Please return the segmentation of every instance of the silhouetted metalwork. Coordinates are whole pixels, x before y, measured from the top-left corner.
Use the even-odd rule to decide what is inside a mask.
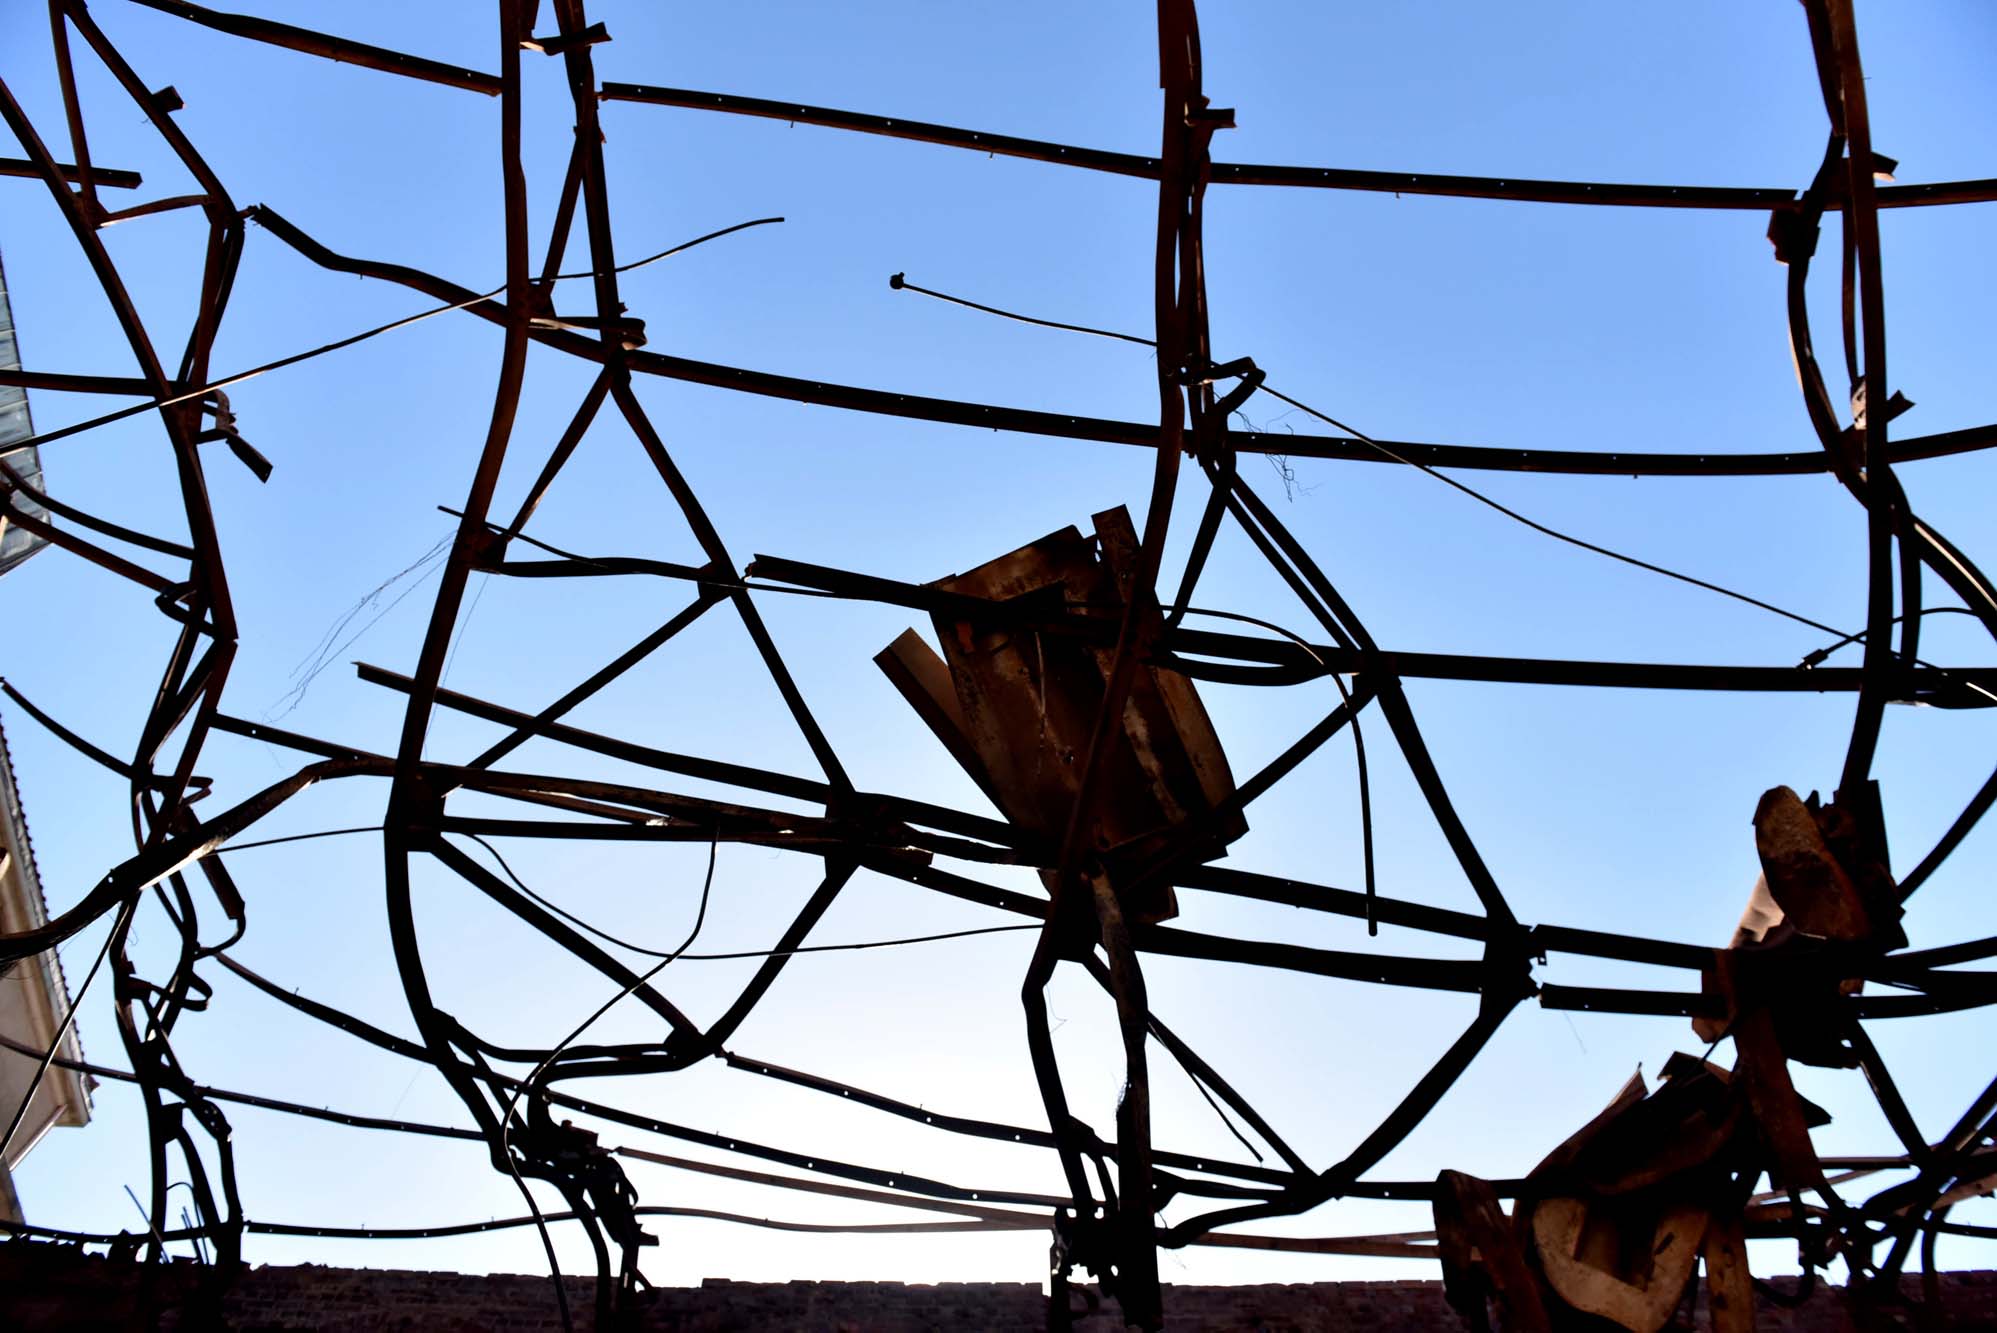
[[[1215,162],[1210,144],[1233,120],[1205,94],[1193,0],[1159,0],[1160,151],[1144,157],[793,103],[597,81],[592,49],[610,37],[577,0],[557,0],[545,34],[537,0],[500,0],[496,75],[175,0],[134,1],[244,39],[500,99],[506,286],[486,294],[393,262],[337,254],[266,205],[243,208],[175,125],[173,90],[154,91],[75,0],[50,0],[71,161],[62,163],[4,86],[0,111],[24,155],[0,173],[42,181],[114,310],[140,373],[127,378],[10,368],[0,385],[141,399],[111,414],[7,444],[6,457],[122,417],[155,413],[177,464],[188,542],[161,540],[76,510],[0,457],[8,523],[137,584],[179,629],[140,743],[128,758],[99,749],[8,687],[15,704],[130,783],[138,849],[43,929],[0,938],[10,965],[110,918],[106,950],[129,1071],[91,1067],[142,1091],[151,1133],[150,1254],[197,1235],[230,1264],[245,1232],[396,1237],[578,1221],[596,1249],[601,1313],[629,1296],[648,1215],[732,1216],[640,1203],[619,1162],[636,1158],[788,1189],[935,1210],[949,1220],[845,1228],[905,1232],[1045,1228],[1054,1234],[1052,1322],[1066,1323],[1070,1272],[1086,1268],[1147,1328],[1160,1322],[1156,1248],[1197,1244],[1441,1259],[1472,1323],[1495,1298],[1516,1327],[1559,1325],[1562,1302],[1637,1325],[1685,1284],[1701,1243],[1716,1302],[1749,1300],[1741,1239],[1788,1235],[1813,1268],[1840,1256],[1858,1279],[1897,1277],[1913,1246],[1957,1230],[1947,1211],[1996,1176],[1997,1081],[1935,1142],[1921,1135],[1859,1022],[1997,1003],[1997,977],[1953,967],[1997,953],[1997,939],[1906,953],[1898,911],[1997,798],[1994,775],[1915,870],[1894,881],[1871,768],[1886,704],[1986,707],[1997,668],[1928,664],[1916,655],[1925,612],[1962,610],[1997,636],[1997,594],[1972,562],[1909,508],[1895,464],[1997,444],[1997,427],[1892,441],[1878,210],[1997,200],[1997,181],[1879,186],[1850,0],[1804,0],[1830,132],[1804,191],[1436,176]],[[1228,427],[1234,407],[1272,388],[1250,358],[1218,359],[1210,344],[1201,239],[1207,189],[1249,186],[1417,193],[1586,206],[1760,210],[1788,279],[1788,322],[1816,453],[1664,455],[1373,441],[1308,408],[1338,434],[1267,436]],[[1154,325],[1157,371],[1158,420],[1121,422],[868,389],[653,353],[621,300],[598,112],[604,100],[770,117],[1156,181]],[[497,393],[413,673],[362,666],[361,679],[407,697],[397,750],[375,754],[232,715],[224,691],[241,634],[204,482],[204,444],[222,442],[261,477],[270,466],[238,430],[226,386],[358,338],[223,378],[209,364],[251,222],[321,268],[394,282],[504,329]],[[1859,667],[1596,662],[1397,652],[1376,643],[1332,580],[1236,468],[1252,452],[1458,470],[1726,477],[1831,472],[1868,515],[1868,612]],[[1430,756],[1402,686],[1411,677],[1718,691],[1845,691],[1857,699],[1847,758],[1827,803],[1772,790],[1755,819],[1766,879],[1728,950],[1518,921]],[[941,583],[731,554],[633,391],[639,374],[855,411],[1144,448],[1155,468],[1140,522],[1116,510]],[[743,1055],[726,1044],[860,868],[1019,917],[1038,937],[1021,995],[1047,1129],[944,1114]],[[1380,1124],[1333,1164],[1312,1164],[1148,1006],[1140,961],[1152,952],[1477,995],[1477,1016]],[[822,859],[824,878],[726,1013],[703,1028],[652,983],[676,950],[642,975],[449,836],[754,842]],[[1654,1094],[1639,1084],[1525,1181],[1381,1181],[1368,1174],[1437,1104],[1515,1006],[1683,1016],[1738,1045],[1731,1073],[1683,1056]],[[393,781],[381,833],[392,946],[419,1037],[392,1035],[250,971],[227,953],[247,925],[243,899],[216,851],[310,785],[366,775]],[[568,1212],[425,1229],[320,1228],[246,1220],[237,1199],[226,1104],[252,1105],[369,1129],[484,1141],[496,1171],[553,1184]],[[1473,914],[1397,900],[1371,882],[1357,892],[1213,865],[1269,787],[1350,728],[1366,800],[1363,716],[1399,750],[1482,907]],[[953,1133],[1036,1145],[1059,1155],[1067,1195],[970,1188],[639,1116],[563,1090],[573,1078],[670,1073],[708,1058]],[[411,903],[411,865],[444,865],[648,1008],[668,1029],[662,1041],[522,1050],[498,1046],[432,1001]],[[756,594],[803,591],[901,606],[932,617],[944,655],[911,633],[880,654],[882,668],[1003,814],[998,819],[854,786],[762,622]],[[337,1030],[440,1071],[475,1118],[476,1131],[347,1114],[202,1085],[173,1053],[175,1023],[204,1002],[215,966]],[[440,684],[472,573],[520,577],[652,576],[686,584],[687,608],[557,700],[527,712]],[[811,778],[661,750],[564,721],[573,708],[723,605],[740,620],[821,771]],[[685,516],[706,561],[698,566],[560,551],[527,532],[538,502],[599,413],[621,416]],[[1477,942],[1478,960],[1449,961],[1224,938],[1166,925],[1180,888],[1257,899]],[[109,222],[195,209],[208,225],[197,312],[177,355],[145,327],[99,234]],[[1115,1003],[1128,1066],[1112,1138],[1070,1112],[1055,1059],[1043,990],[1060,962],[1082,965]],[[198,182],[200,193],[114,208],[141,180],[92,161],[71,56],[80,39]],[[1330,677],[1344,700],[1259,773],[1232,775],[1195,690],[1202,679],[1282,688]],[[532,343],[601,368],[518,513],[491,509]],[[1193,606],[1209,550],[1226,524],[1243,532],[1316,620],[1321,640],[1189,625],[1230,615]],[[534,264],[521,156],[523,61],[558,58],[572,94],[575,142],[542,262]],[[1577,1238],[1591,1217],[1633,1226],[1614,1200],[1682,1170],[1634,1160],[1692,1125],[1700,1194],[1671,1202],[1654,1265],[1617,1287]],[[1890,1157],[1818,1160],[1787,1060],[1863,1068],[1901,1145]],[[1161,1048],[1281,1162],[1199,1158],[1151,1143],[1146,1060]],[[1221,1229],[1344,1197],[1431,1200],[1436,1232],[1302,1240]],[[251,737],[307,758],[291,776],[204,817],[197,763],[215,732]],[[534,737],[742,792],[745,803],[499,766]],[[1804,294],[1823,218],[1842,215],[1845,408],[1817,363]],[[1701,982],[1678,993],[1541,984],[1533,974],[1550,952],[1684,969]],[[610,1147],[556,1117],[564,1110],[784,1169],[782,1173]],[[134,912],[149,893],[180,932],[178,961],[163,980],[141,979],[126,951]],[[1157,585],[1169,515],[1183,478],[1207,497],[1181,586],[1167,599]],[[507,737],[464,764],[425,758],[425,737],[440,708],[501,725]],[[1037,868],[1046,895],[1024,894],[937,867],[935,857]],[[174,1153],[193,1190],[193,1226],[174,1226],[165,1196]],[[1840,1196],[1838,1182],[1909,1166],[1910,1178],[1863,1201]],[[518,803],[520,820],[458,813],[458,792]],[[1744,600],[1754,599],[1541,528],[1564,541]],[[1922,606],[1923,570],[1961,598],[1961,609]],[[556,273],[578,222],[589,259],[583,274]],[[590,280],[582,312],[558,297],[557,276]],[[1169,1228],[1154,1221],[1168,1199],[1205,1205]],[[822,806],[808,817],[754,804],[762,796]]]

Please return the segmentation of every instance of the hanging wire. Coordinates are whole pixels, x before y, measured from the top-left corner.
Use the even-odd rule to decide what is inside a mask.
[[[275,360],[181,393],[136,404],[98,417],[7,443],[0,451],[0,458],[148,412],[189,402],[280,369],[322,356],[441,315],[473,306],[507,293],[507,284],[494,289],[410,315],[314,348]],[[554,281],[593,278],[632,271],[746,228],[784,222],[783,217],[768,217],[736,224],[707,234],[629,264],[600,272],[590,271],[555,275]]]
[[[139,898],[134,894],[123,903],[90,968],[66,1010],[32,1077],[0,1142],[0,1161],[4,1161],[6,1153],[23,1123],[25,1116],[60,1048],[74,1024],[76,1014],[109,953],[112,942],[130,918]]]
[[[1265,381],[1260,391],[1343,432],[1392,461],[1419,470],[1534,531],[1591,552],[1740,601],[1832,635],[1841,633],[1834,627],[1753,596],[1588,541],[1534,520],[1430,465],[1407,458],[1390,447],[1343,422],[1275,389]],[[898,290],[907,290],[1015,321],[1156,347],[1154,340],[1110,330],[1045,320],[977,303],[904,282],[890,282]]]
[[[1352,707],[1352,696],[1339,674],[1332,671],[1307,640],[1279,624],[1244,614],[1189,606],[1186,613],[1252,624],[1270,630],[1297,644],[1322,668],[1339,692],[1344,706],[1351,710],[1350,722],[1353,735],[1362,830],[1362,849],[1367,929],[1370,938],[1378,935],[1376,875],[1369,772],[1358,709]]]
[[[515,1088],[502,1114],[499,1154],[534,1215],[536,1228],[546,1250],[566,1329],[570,1319],[563,1276],[554,1251],[552,1236],[510,1151],[510,1135],[517,1107],[523,1095],[536,1088],[543,1075],[562,1053],[616,1005],[654,979],[693,944],[704,926],[715,872],[719,842],[712,841],[695,922],[681,945],[603,1004],[559,1042]]]

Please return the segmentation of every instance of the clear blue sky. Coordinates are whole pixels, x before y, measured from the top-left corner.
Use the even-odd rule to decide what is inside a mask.
[[[1383,438],[1511,446],[1705,452],[1814,448],[1792,372],[1765,217],[1219,187],[1207,199],[1207,255],[1216,354],[1254,356],[1277,386]],[[1056,319],[1149,333],[1154,187],[1146,182],[773,122],[612,103],[602,113],[620,255],[631,258],[751,217],[787,218],[630,275],[622,290],[657,351],[846,383],[1137,420],[1156,415],[1152,362],[1144,348],[1020,327],[888,290],[888,274]],[[1419,171],[1801,188],[1826,132],[1800,7],[1706,2],[1679,6],[1206,4],[1206,89],[1239,117],[1216,158]],[[1443,774],[1520,919],[1724,944],[1757,871],[1749,817],[1764,788],[1835,786],[1851,700],[1414,683],[1409,693]],[[264,487],[219,450],[206,461],[245,641],[227,696],[238,715],[273,718],[329,625],[447,533],[484,434],[501,333],[470,317],[444,317],[232,390],[243,433],[277,465]],[[599,77],[775,97],[1148,154],[1158,149],[1152,6],[1119,4],[600,5]],[[858,415],[653,380],[638,389],[739,564],[762,552],[923,581],[961,570],[1117,503],[1142,512],[1151,462],[1142,451]],[[91,11],[146,79],[186,98],[178,120],[243,205],[265,202],[341,252],[420,266],[482,291],[502,281],[496,101],[236,40],[133,6]],[[1383,645],[1402,649],[1790,665],[1823,640],[1793,623],[1549,542],[1411,470],[1302,461],[1284,513]],[[1031,934],[794,961],[733,1048],[953,1112],[1042,1124],[1017,997]],[[1341,1158],[1461,1030],[1472,1000],[1157,957],[1145,963],[1154,1007],[1319,1166]],[[1828,476],[1736,481],[1482,476],[1472,481],[1544,521],[1853,629],[1864,619],[1863,514]],[[1683,1020],[1556,1014],[1525,1005],[1379,1176],[1521,1173],[1609,1098],[1634,1069],[1698,1046]],[[519,1198],[478,1147],[366,1133],[231,1107],[247,1214],[268,1221],[419,1226],[516,1213]],[[170,644],[169,625],[130,584],[51,551],[0,583],[9,680],[112,752],[130,753]],[[1992,419],[1997,206],[1894,210],[1882,220],[1894,383],[1918,403],[1895,433],[1936,433]],[[251,917],[238,957],[266,975],[402,1033],[413,1031],[386,944],[379,842],[363,836],[232,854]],[[1909,183],[1997,175],[1997,12],[1974,0],[1860,7],[1876,143]],[[1052,1156],[940,1134],[709,1064],[603,1091],[614,1103],[687,1124],[991,1188],[1059,1189]],[[442,1078],[300,1018],[212,967],[214,1008],[181,1024],[175,1048],[200,1081],[372,1114],[469,1124]],[[475,582],[447,684],[531,711],[677,610],[685,590],[645,580]],[[859,785],[985,808],[869,659],[911,621],[896,608],[764,597],[770,627]],[[668,748],[817,775],[738,626],[724,610],[580,711],[576,721]],[[440,871],[418,876],[417,913],[439,999],[498,1042],[549,1044],[608,995],[604,982]],[[1046,1237],[821,1238],[661,1218],[650,1277],[1035,1279]],[[0,231],[25,365],[130,375],[123,341],[40,184],[0,180]],[[413,292],[321,271],[254,228],[214,364],[228,372],[423,309]],[[68,906],[130,849],[124,787],[9,710],[6,719],[52,909]],[[560,479],[532,532],[583,553],[688,559],[696,546],[627,431],[605,419]],[[608,929],[667,947],[688,928],[704,852],[524,843],[508,854],[527,881]],[[1996,733],[1987,715],[1894,708],[1878,760],[1898,870],[1913,865],[1989,771]],[[51,1226],[138,1227],[121,1185],[145,1192],[144,1123],[132,1091],[105,1085],[90,1128],[50,1135],[18,1177],[29,1218]],[[1350,748],[1337,742],[1258,804],[1229,864],[1356,888],[1361,874]],[[54,494],[124,523],[177,536],[178,500],[161,431],[144,418],[51,446],[42,459]],[[435,582],[422,582],[313,682],[283,726],[392,750],[403,699],[357,682],[347,658],[411,670]],[[1936,1135],[1988,1081],[1991,1017],[1975,1013],[1872,1027],[1925,1129]],[[1470,911],[1476,903],[1391,746],[1373,749],[1382,891]],[[479,69],[498,64],[490,5],[365,3],[259,11]],[[704,948],[768,948],[812,886],[815,861],[724,847]],[[250,1238],[252,1259],[534,1272],[539,1244],[526,1232],[392,1245]],[[106,233],[150,323],[179,344],[203,232],[180,212]],[[1185,925],[1248,937],[1456,957],[1447,940],[1183,892]],[[1121,1067],[1108,1000],[1068,969],[1051,993],[1076,1111],[1107,1129]],[[812,938],[832,943],[1005,923],[1005,918],[862,873]],[[1238,775],[1278,753],[1336,699],[1322,683],[1285,691],[1202,687]],[[1989,935],[1997,834],[1984,828],[1913,902],[1906,928],[1916,947]],[[1902,469],[1915,509],[1984,561],[1997,459],[1966,455]],[[517,502],[588,380],[585,368],[536,349],[497,507]],[[145,199],[192,188],[138,114],[83,57],[96,161],[146,173]],[[635,1166],[641,1200],[809,1220],[863,1219],[867,1209]],[[558,63],[528,56],[527,154],[537,232],[552,212],[572,123]],[[42,19],[19,4],[0,13],[0,71],[53,145],[63,123]],[[1295,1281],[1410,1268],[1191,1248],[1163,1258],[1165,1281]],[[1882,1153],[1894,1143],[1857,1074],[1797,1068],[1800,1090],[1835,1113],[1820,1151]],[[1304,611],[1231,535],[1199,598],[1303,629]],[[1153,1061],[1158,1142],[1193,1152],[1241,1151],[1162,1053]],[[357,780],[300,797],[266,834],[377,822],[387,784]],[[298,756],[218,736],[201,759],[222,807],[291,769]],[[1349,1202],[1263,1229],[1331,1235],[1425,1227],[1427,1208]],[[665,990],[698,1019],[720,1012],[754,964],[682,963]],[[1556,957],[1541,980],[1680,988],[1684,974]],[[1935,660],[1989,661],[1959,617],[1935,618],[1922,641]],[[121,1061],[105,987],[80,1015],[89,1055]],[[468,757],[493,730],[440,714],[428,753]],[[517,760],[590,776],[628,770],[536,744]],[[35,393],[43,430],[101,411],[102,401]],[[592,1034],[627,1041],[656,1035],[633,1006]],[[1188,486],[1166,568],[1182,560],[1201,496]],[[62,949],[74,982],[103,938],[92,928]],[[166,922],[143,916],[137,956],[164,959]],[[1836,330],[1829,273],[1816,311],[1820,345]],[[1277,475],[1247,458],[1248,475],[1281,501]],[[1305,426],[1259,398],[1247,416]],[[564,1263],[588,1271],[572,1227]]]

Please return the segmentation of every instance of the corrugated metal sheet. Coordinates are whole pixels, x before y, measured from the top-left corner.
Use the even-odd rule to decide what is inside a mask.
[[[78,1026],[72,1023],[57,1042],[54,1036],[73,1005],[57,949],[48,949],[14,969],[7,994],[0,996],[0,1032],[44,1050],[54,1040],[59,1057],[80,1063],[85,1057]],[[48,909],[4,729],[0,729],[0,841],[12,855],[0,875],[0,921],[7,930],[35,929],[48,922]],[[50,1069],[39,1090],[34,1122],[0,1161],[0,1174],[11,1170],[31,1151],[40,1132],[57,1125],[79,1126],[90,1122],[93,1080],[89,1075],[57,1066]],[[10,1116],[18,1104],[19,1088],[26,1078],[18,1062],[0,1082],[0,1116]]]
[[[0,449],[34,434],[25,388],[0,385]],[[0,532],[0,574],[4,574],[43,547],[46,540],[17,525],[7,524]],[[4,269],[0,264],[0,369],[19,369],[20,363]],[[42,491],[42,471],[37,450],[31,448],[8,456],[9,465],[31,486]],[[10,503],[36,518],[48,520],[47,511],[24,496],[15,495]]]

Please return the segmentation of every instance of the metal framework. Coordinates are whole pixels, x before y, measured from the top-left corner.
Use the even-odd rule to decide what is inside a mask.
[[[496,74],[174,0],[132,1],[235,37],[500,99],[506,286],[486,294],[391,261],[337,254],[268,206],[241,207],[175,123],[173,90],[153,91],[77,0],[50,0],[70,163],[0,84],[0,115],[22,151],[0,173],[43,183],[117,316],[138,373],[117,378],[33,369],[0,372],[0,384],[137,401],[18,444],[13,453],[140,413],[156,416],[177,466],[187,543],[129,530],[42,493],[0,458],[7,519],[139,586],[179,629],[140,740],[128,758],[98,748],[7,687],[14,704],[129,783],[137,850],[43,929],[0,938],[0,960],[14,965],[108,918],[106,952],[128,1070],[88,1067],[141,1090],[151,1131],[150,1258],[174,1238],[201,1237],[232,1262],[246,1230],[311,1235],[439,1235],[574,1219],[595,1246],[600,1315],[633,1290],[644,1216],[712,1212],[639,1205],[620,1156],[819,1194],[934,1209],[948,1220],[847,1230],[1052,1229],[1057,1323],[1073,1267],[1087,1267],[1144,1327],[1160,1322],[1156,1249],[1201,1244],[1366,1254],[1440,1254],[1430,1234],[1310,1240],[1223,1230],[1344,1197],[1440,1200],[1447,1186],[1368,1174],[1431,1111],[1517,1005],[1727,1021],[1710,983],[1675,993],[1536,983],[1534,964],[1557,952],[1712,973],[1715,949],[1518,921],[1427,751],[1403,681],[1431,678],[1692,690],[1848,692],[1857,706],[1836,803],[1863,806],[1887,703],[1988,706],[1997,668],[1926,664],[1918,654],[1925,569],[1997,636],[1997,592],[1970,559],[1910,510],[1895,465],[1997,444],[1997,426],[1892,441],[1878,211],[1997,200],[1997,181],[1878,185],[1850,0],[1804,0],[1828,124],[1825,153],[1804,191],[1489,179],[1215,162],[1209,147],[1233,117],[1207,100],[1193,0],[1159,0],[1160,150],[1147,158],[822,107],[598,81],[592,52],[610,37],[577,0],[499,0]],[[1248,395],[1277,393],[1248,358],[1218,362],[1210,345],[1202,253],[1203,200],[1210,186],[1387,191],[1567,205],[1763,211],[1788,280],[1787,318],[1817,452],[1703,455],[1515,450],[1369,439],[1315,412],[1336,434],[1267,436],[1227,424]],[[643,326],[621,303],[599,114],[612,101],[770,117],[1156,181],[1154,328],[1157,357],[1157,421],[1128,423],[805,380],[642,350]],[[498,388],[413,673],[362,666],[361,678],[407,698],[396,752],[375,754],[235,716],[224,695],[241,635],[204,479],[203,444],[223,442],[260,475],[270,467],[238,433],[227,386],[359,339],[221,376],[210,361],[251,225],[325,269],[397,283],[504,330]],[[1868,515],[1868,615],[1856,668],[1597,662],[1395,652],[1376,643],[1355,608],[1235,466],[1253,452],[1436,469],[1725,477],[1831,472]],[[1005,598],[769,557],[738,565],[634,391],[640,374],[855,411],[1141,448],[1153,455],[1152,489],[1109,598]],[[947,1115],[737,1053],[727,1043],[861,867],[1038,924],[1021,994],[1048,1129]],[[945,624],[1002,628],[1066,645],[1102,669],[1064,817],[1048,826],[855,787],[761,620],[757,596],[800,591],[920,609]],[[1140,961],[1153,952],[1478,996],[1477,1016],[1377,1127],[1335,1163],[1310,1163],[1148,1007]],[[1915,1244],[1955,1230],[1947,1210],[1996,1174],[1997,1080],[1933,1143],[1920,1133],[1858,1021],[1997,1004],[1997,977],[1954,967],[1997,953],[1997,939],[1911,953],[1878,936],[1812,954],[1796,975],[1884,983],[1892,994],[1831,994],[1816,1015],[1873,1086],[1904,1155],[1772,1169],[1791,1206],[1759,1212],[1752,1234],[1793,1236],[1812,1265],[1839,1254],[1859,1280],[1896,1278]],[[465,853],[454,835],[761,843],[823,860],[823,880],[723,1017],[703,1028],[652,983],[672,955],[640,974],[567,917]],[[217,852],[309,786],[359,776],[392,780],[380,836],[393,951],[419,1036],[396,1036],[257,975],[228,955],[247,925],[243,898]],[[553,1184],[569,1212],[451,1228],[353,1231],[248,1221],[238,1200],[226,1104],[252,1105],[369,1129],[484,1141],[496,1171]],[[1344,890],[1214,865],[1216,830],[1369,711],[1392,738],[1482,905],[1479,913],[1442,910],[1376,892]],[[744,1074],[788,1082],[953,1133],[1032,1144],[1059,1155],[1066,1196],[971,1188],[636,1116],[564,1089],[578,1077],[665,1074],[717,1056]],[[654,1042],[509,1050],[433,1003],[410,895],[416,862],[444,865],[650,1010],[667,1030]],[[1141,691],[1207,679],[1282,688],[1330,676],[1345,700],[1279,757],[1132,859],[1099,846],[1091,832],[1114,802],[1122,719]],[[202,1085],[173,1053],[175,1024],[204,1003],[214,966],[343,1033],[441,1071],[477,1122],[471,1131],[347,1114]],[[686,583],[687,608],[565,694],[529,712],[439,684],[472,574],[545,578],[647,576]],[[564,716],[705,615],[738,616],[821,770],[812,778],[666,751],[574,726]],[[602,412],[622,417],[686,518],[707,562],[697,567],[558,551],[527,532],[537,503]],[[1476,961],[1447,961],[1224,938],[1168,926],[1134,904],[1176,887],[1278,903],[1477,942]],[[1043,990],[1061,961],[1083,965],[1115,1002],[1128,1080],[1112,1137],[1070,1113],[1055,1060]],[[106,225],[187,208],[208,224],[197,316],[177,351],[148,330],[99,234]],[[1185,622],[1216,535],[1230,523],[1246,535],[1316,620],[1323,641],[1193,628]],[[115,207],[141,180],[93,162],[72,62],[84,51],[101,63],[196,180],[199,193]],[[492,510],[533,345],[599,368],[518,512]],[[1151,1143],[1146,1060],[1162,1049],[1271,1148],[1280,1165],[1199,1158]],[[576,143],[538,266],[521,159],[523,65],[557,60],[572,96]],[[251,737],[305,757],[291,776],[204,818],[196,764],[216,733]],[[1845,407],[1818,366],[1804,294],[1825,215],[1842,215]],[[507,754],[535,737],[654,770],[659,787],[508,770]],[[606,1146],[554,1118],[561,1109],[790,1171],[786,1174]],[[149,896],[179,931],[178,961],[164,979],[140,978],[126,951],[134,916]],[[425,738],[439,709],[502,725],[506,738],[462,764],[426,758]],[[1168,520],[1183,480],[1207,497],[1181,585],[1168,597],[1157,585]],[[1923,884],[1997,798],[1993,774],[1930,853],[1889,888],[1895,908]],[[934,858],[1038,868],[1046,895],[1023,894],[937,867]],[[1912,1166],[1911,1178],[1867,1199],[1842,1199],[1825,1166],[1856,1172]],[[194,1225],[172,1227],[165,1193],[173,1154],[193,1187]],[[518,803],[522,817],[503,821],[454,811],[460,792]],[[671,791],[674,777],[727,785],[739,804]],[[588,277],[584,311],[557,301],[557,276]],[[582,274],[557,274],[575,229],[589,257]],[[1204,1206],[1169,1229],[1154,1220],[1174,1197]],[[755,804],[773,796],[823,808],[811,818]],[[518,1079],[492,1062],[532,1063]]]

